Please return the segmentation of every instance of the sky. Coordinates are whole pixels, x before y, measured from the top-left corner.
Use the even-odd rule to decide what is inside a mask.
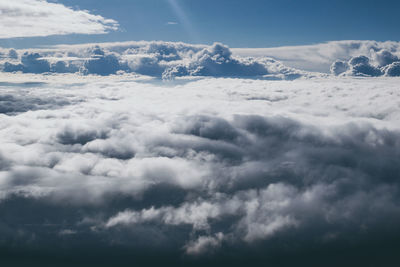
[[[400,41],[400,31],[398,24],[398,15],[400,8],[400,2],[393,0],[348,0],[326,1],[304,0],[250,0],[246,1],[238,0],[204,0],[200,1],[190,0],[59,0],[51,2],[62,4],[75,10],[86,10],[91,14],[114,20],[116,27],[108,29],[100,34],[84,34],[80,33],[60,34],[42,37],[14,38],[0,38],[0,46],[20,48],[66,43],[75,43],[153,40],[176,41],[191,43],[211,44],[215,42],[221,42],[233,47],[269,47],[310,44],[336,40],[353,40]],[[59,21],[65,26],[68,22]]]

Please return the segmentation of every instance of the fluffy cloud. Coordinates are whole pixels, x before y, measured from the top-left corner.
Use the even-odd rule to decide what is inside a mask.
[[[268,74],[267,67],[264,65],[258,62],[250,60],[246,61],[233,58],[230,50],[228,47],[218,43],[216,43],[212,46],[204,49],[195,54],[190,62],[186,65],[178,65],[166,70],[163,75],[164,77],[177,76],[207,76],[222,77],[241,76],[239,77],[248,76],[260,76]]]
[[[381,50],[374,55],[375,59],[376,62],[377,60],[378,66],[382,67],[394,63],[392,62],[400,61],[400,60],[397,56],[386,50]]]
[[[99,47],[95,47],[92,53],[92,57],[84,63],[84,67],[83,72],[86,74],[90,74],[107,75],[114,74],[118,71],[123,69],[123,68],[120,64],[118,57],[114,54],[111,53],[107,54]]]
[[[361,55],[364,55],[370,58],[381,58],[384,63],[387,59],[391,60],[392,56],[386,57],[382,51],[387,51],[393,54],[397,57],[400,56],[400,43],[388,41],[386,42],[348,40],[350,41],[333,41],[320,44],[301,46],[294,46],[270,48],[241,48],[233,49],[233,54],[239,56],[250,57],[261,57],[265,56],[273,58],[281,62],[287,66],[308,71],[328,73],[331,65],[336,60],[347,61],[351,58]]]
[[[109,265],[108,260],[126,259],[128,266],[131,262],[204,264],[216,265],[260,261],[290,266],[304,262],[304,255],[314,255],[316,267],[327,257],[335,258],[329,266],[379,262],[387,266],[396,257],[399,237],[400,207],[399,185],[400,115],[397,101],[398,93],[398,80],[381,77],[373,80],[329,77],[321,79],[288,81],[212,78],[181,81],[151,82],[135,81],[131,75],[98,77],[72,75],[58,76],[27,76],[23,74],[7,74],[2,82],[0,117],[0,209],[3,213],[0,220],[0,242],[6,262],[14,255],[23,255],[22,259],[29,259],[30,255],[54,256],[47,261],[89,259],[101,266]],[[369,63],[364,57],[352,60],[355,65]],[[108,53],[90,50],[87,54],[103,56]],[[26,76],[30,82],[34,77],[43,83],[23,83]],[[229,56],[221,51],[216,54],[225,61]],[[349,252],[345,259],[338,257],[343,251]],[[169,59],[170,52],[159,55]],[[375,252],[365,254],[365,249]]]
[[[58,3],[51,3],[47,1],[37,0],[18,0],[12,1],[2,0],[0,3],[0,38],[30,37],[39,36],[74,34],[101,34],[109,31],[118,29],[118,23],[111,19],[107,19],[99,15],[94,15],[85,10],[75,10]]]
[[[345,72],[349,69],[349,64],[347,62],[339,60],[337,60],[333,63],[332,64],[330,70],[332,74],[336,75],[336,76],[341,74]]]
[[[131,72],[137,74],[166,79],[174,79],[175,77],[192,76],[233,77],[255,77],[265,79],[286,79],[290,80],[302,77],[318,76],[318,74],[313,74],[287,67],[278,61],[267,58],[240,58],[233,56],[230,48],[217,42],[211,46],[204,46],[179,43],[157,42],[129,42],[125,43],[116,43],[92,45],[81,45],[63,46],[52,49],[45,49],[23,50],[19,52],[23,55],[19,63],[18,58],[5,56],[3,71],[8,72],[43,73],[47,72],[60,73],[73,73],[78,72],[83,75],[92,74],[105,76],[122,72]]]
[[[386,50],[382,50],[376,53],[375,52],[373,59],[371,59],[366,56],[359,56],[353,57],[347,62],[338,60],[333,63],[331,67],[331,73],[337,76],[338,75],[364,76],[373,77],[385,75],[388,76],[399,76],[398,69],[397,65],[400,63],[400,60],[397,56]]]
[[[386,66],[384,70],[385,70],[386,77],[387,76],[397,77],[400,76],[400,61],[396,62],[394,62],[391,64]]]

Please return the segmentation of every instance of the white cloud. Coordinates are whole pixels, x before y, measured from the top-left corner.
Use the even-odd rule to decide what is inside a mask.
[[[331,73],[335,75],[346,76],[346,75],[355,76],[360,76],[375,77],[384,75],[386,76],[393,77],[400,76],[399,68],[400,60],[397,56],[386,50],[381,50],[374,54],[372,59],[366,56],[358,56],[350,58],[348,62],[337,60],[332,64],[331,69]]]
[[[398,78],[380,77],[375,78],[329,77],[288,81],[229,78],[178,78],[174,81],[146,80],[131,74],[103,76],[67,74],[38,74],[0,73],[0,210],[4,213],[0,220],[0,247],[12,246],[19,253],[33,247],[52,255],[62,254],[66,248],[76,252],[89,250],[99,258],[106,247],[105,257],[113,258],[116,250],[124,258],[123,250],[136,257],[146,257],[147,263],[157,251],[157,259],[164,260],[163,253],[196,260],[223,255],[236,255],[246,260],[276,255],[291,256],[289,250],[318,248],[324,256],[331,254],[335,245],[353,251],[354,244],[362,246],[367,238],[376,255],[388,251],[381,248],[381,241],[399,237],[400,205],[398,174],[400,170],[400,119]],[[136,47],[133,52],[153,50],[155,58],[168,58],[176,46],[163,44]],[[208,57],[213,49],[200,48],[192,53]],[[369,63],[365,58],[355,58],[353,64]],[[216,57],[228,58],[229,51],[223,50]],[[75,246],[84,242],[84,248]]]
[[[99,15],[95,15],[85,10],[76,10],[59,3],[52,3],[42,0],[16,0],[12,1],[6,0],[0,0],[0,38],[28,37],[73,34],[101,34],[118,29],[118,23],[114,20],[105,18]]]
[[[303,77],[321,76],[317,74],[312,74],[285,66],[278,61],[268,58],[245,58],[233,56],[230,48],[225,45],[218,43],[208,46],[169,42],[128,42],[124,43],[95,44],[60,46],[48,49],[28,49],[17,51],[21,56],[21,63],[14,57],[4,57],[3,72],[43,73],[47,72],[64,73],[80,72],[82,74],[93,74],[105,76],[122,72],[133,72],[137,74],[166,79],[172,79],[185,76],[242,77],[255,77],[263,79],[286,79],[291,80]]]
[[[336,60],[348,60],[352,57],[363,55],[372,58],[378,51],[385,50],[394,53],[398,56],[400,56],[400,42],[387,41],[387,42],[348,40],[350,41],[333,41],[320,44],[300,46],[293,46],[269,48],[240,48],[232,49],[234,55],[247,57],[251,56],[256,57],[260,57],[264,56],[273,58],[288,66],[303,70],[328,73],[331,65]]]

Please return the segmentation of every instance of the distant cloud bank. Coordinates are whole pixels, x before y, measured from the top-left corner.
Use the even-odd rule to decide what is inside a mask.
[[[3,51],[3,72],[41,73],[66,73],[95,74],[104,76],[121,72],[128,72],[166,79],[171,79],[175,77],[192,76],[235,77],[255,77],[281,79],[293,79],[310,75],[309,73],[284,66],[278,61],[266,57],[254,58],[234,57],[230,48],[218,42],[210,46],[168,42],[128,42],[126,43],[116,43],[92,45],[82,45],[62,46],[51,49],[34,49],[17,51],[13,49]]]
[[[167,42],[157,41],[147,42],[134,42],[72,45],[63,45],[42,49],[0,49],[0,68],[4,72],[45,73],[77,73],[83,75],[91,74],[104,76],[120,73],[133,73],[166,79],[189,76],[234,77],[241,77],[271,79],[282,79],[291,80],[303,77],[325,76],[329,73],[338,76],[399,76],[400,54],[400,44],[396,42],[350,41],[341,41],[309,46],[254,49],[232,49],[222,43],[215,43],[211,45],[197,45],[175,42]]]

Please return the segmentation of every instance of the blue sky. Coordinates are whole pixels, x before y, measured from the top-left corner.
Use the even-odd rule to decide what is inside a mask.
[[[398,19],[400,8],[400,1],[388,0],[339,0],[333,1],[297,0],[149,0],[59,0],[54,1],[76,9],[84,9],[98,15],[118,21],[121,29],[105,34],[87,35],[83,34],[61,35],[46,37],[40,37],[1,39],[0,46],[7,47],[15,47],[34,46],[63,43],[105,42],[111,41],[148,40],[181,41],[191,43],[201,43],[208,44],[218,41],[227,44],[232,47],[265,47],[308,44],[334,40],[376,40],[381,41],[392,40],[396,41],[400,40],[400,32]]]

